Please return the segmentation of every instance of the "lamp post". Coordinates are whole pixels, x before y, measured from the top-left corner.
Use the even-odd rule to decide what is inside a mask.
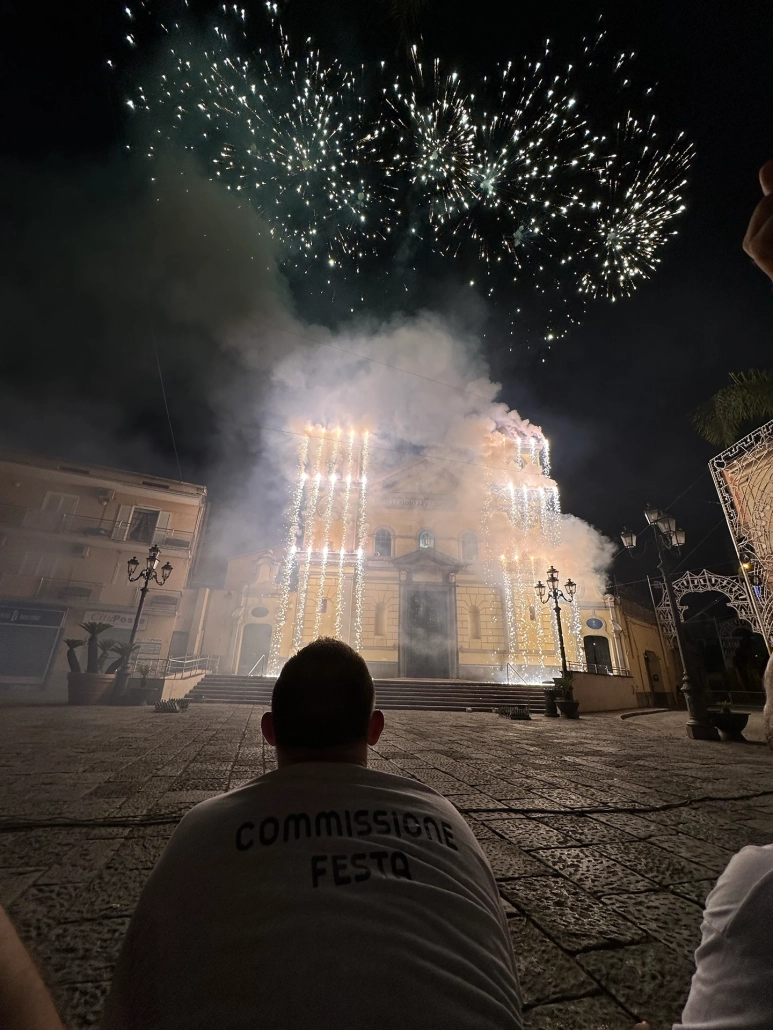
[[[578,586],[569,578],[564,586],[565,593],[559,588],[559,573],[552,565],[547,571],[547,586],[539,580],[535,586],[535,590],[542,604],[547,604],[552,601],[555,614],[560,650],[563,678],[567,679],[569,673],[566,656],[561,615],[560,600],[571,604]]]
[[[161,586],[165,584],[173,570],[172,566],[168,561],[158,570],[160,548],[155,544],[150,547],[146,560],[145,569],[139,569],[140,563],[135,555],[127,563],[128,579],[130,583],[142,580],[143,584],[140,590],[140,596],[131,631],[126,654],[116,677],[115,693],[118,697],[124,692],[128,678],[128,668],[146,597],[151,580]]]
[[[669,514],[648,503],[644,513],[648,526],[652,527],[658,552],[660,570],[671,613],[679,658],[682,672],[681,689],[686,701],[689,716],[686,728],[687,735],[694,739],[719,740],[719,733],[709,720],[705,696],[701,686],[690,678],[686,658],[686,649],[682,621],[673,590],[672,577],[673,554],[678,554],[686,539],[685,531],[677,526],[676,520]],[[637,542],[637,535],[629,529],[624,529],[621,534],[622,543],[629,552],[633,552]]]

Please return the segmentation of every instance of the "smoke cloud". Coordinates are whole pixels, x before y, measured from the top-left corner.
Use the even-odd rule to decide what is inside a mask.
[[[1,293],[8,345],[3,353],[2,438],[6,445],[176,477],[178,468],[168,422],[172,425],[182,478],[206,482],[214,500],[210,545],[222,557],[278,543],[299,436],[311,424],[371,429],[375,465],[386,470],[423,452],[440,461],[483,463],[486,441],[494,431],[541,439],[541,431],[502,403],[477,339],[460,320],[434,313],[356,321],[333,329],[303,323],[278,268],[278,244],[252,210],[232,194],[198,176],[194,167],[170,159],[153,165],[155,178],[148,184],[148,166],[117,166],[32,176],[20,169],[6,170],[4,195],[15,198],[0,259],[3,271]],[[570,516],[563,519],[563,541],[556,551],[556,564],[579,581],[583,575],[601,587],[612,546],[592,528]]]

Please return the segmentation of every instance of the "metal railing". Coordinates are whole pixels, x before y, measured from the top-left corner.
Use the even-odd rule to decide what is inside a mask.
[[[630,671],[625,668],[617,667],[610,663],[603,663],[567,662],[568,667],[571,671],[586,672],[601,675],[630,676]]]
[[[101,539],[125,541],[140,544],[145,543],[150,544],[154,543],[166,548],[190,549],[194,533],[170,528],[154,528],[144,532],[130,521],[62,513],[5,504],[0,504],[0,525],[52,533],[64,533],[86,538],[95,541]]]
[[[723,690],[721,691],[707,691],[706,695],[709,704],[714,705],[726,703],[742,708],[759,709],[763,708],[766,700],[766,696],[764,692]]]
[[[261,676],[265,674],[265,664],[267,657],[265,654],[258,659],[250,671],[249,670],[248,676],[252,676],[256,674],[255,670],[260,666],[262,666],[262,671],[257,673],[258,676]]]
[[[148,669],[147,676],[151,678],[179,678],[200,672],[216,673],[219,668],[220,656],[208,655],[190,655],[172,658],[144,658],[140,656],[133,655],[129,663],[129,671],[135,676],[139,674],[140,669]]]

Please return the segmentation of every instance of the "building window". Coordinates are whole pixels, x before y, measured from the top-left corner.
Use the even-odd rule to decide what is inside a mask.
[[[79,498],[77,495],[71,495],[55,492],[47,492],[43,504],[42,511],[53,512],[64,515],[71,515],[75,512]]]
[[[463,561],[473,561],[477,559],[479,552],[477,535],[471,531],[465,531],[461,537],[461,556]]]
[[[320,601],[320,605],[319,610],[321,614],[326,614],[328,610],[328,597],[323,597]]]
[[[376,531],[374,538],[374,553],[376,556],[388,558],[392,557],[393,536],[391,530],[387,528],[381,528]]]
[[[154,510],[139,508],[135,508],[133,512],[129,529],[128,539],[133,541],[150,543],[153,542],[160,512],[158,510]]]
[[[19,576],[31,576],[37,578],[53,578],[55,574],[58,560],[58,554],[53,552],[26,551],[23,555],[19,570]]]
[[[530,621],[536,621],[536,610],[534,605],[529,605],[529,615]]]
[[[481,617],[480,610],[477,606],[473,605],[469,609],[469,623],[470,637],[471,641],[481,641]]]
[[[386,637],[386,606],[384,602],[377,602],[375,609],[375,620],[374,635],[377,637]]]
[[[428,530],[422,530],[419,535],[419,548],[434,548],[435,542],[434,534]]]

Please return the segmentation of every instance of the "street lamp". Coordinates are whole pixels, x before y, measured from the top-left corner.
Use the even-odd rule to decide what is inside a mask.
[[[678,554],[686,539],[686,532],[678,527],[674,517],[648,504],[644,512],[648,525],[652,526],[659,557],[659,566],[673,622],[682,674],[681,691],[685,698],[689,716],[686,728],[687,735],[694,739],[719,740],[719,733],[709,720],[705,695],[699,682],[693,683],[688,673],[683,625],[674,594],[672,582],[673,554]],[[633,553],[638,537],[630,530],[624,529],[621,534],[621,540],[626,549]]]
[[[555,613],[560,650],[562,669],[562,676],[566,680],[569,674],[566,656],[561,617],[560,600],[571,604],[576,592],[577,586],[570,578],[566,582],[562,591],[559,586],[559,573],[552,565],[547,571],[547,586],[539,580],[535,586],[535,590],[541,603],[546,604],[552,601]]]
[[[128,678],[128,668],[140,621],[142,611],[151,580],[161,586],[165,584],[173,570],[172,566],[168,561],[158,570],[160,548],[155,544],[150,547],[145,563],[145,568],[139,569],[140,562],[135,555],[127,563],[128,579],[130,583],[142,580],[143,584],[140,590],[139,600],[129,639],[127,650],[117,674],[115,688],[116,697],[124,692]]]

